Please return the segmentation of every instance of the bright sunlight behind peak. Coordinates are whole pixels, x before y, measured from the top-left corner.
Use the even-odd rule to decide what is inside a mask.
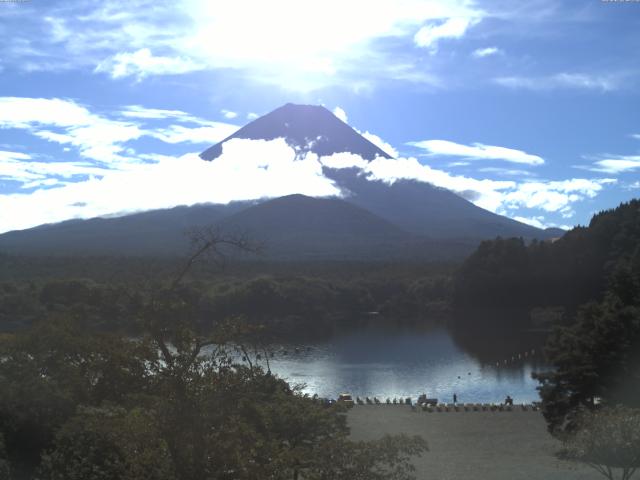
[[[197,53],[205,63],[219,67],[259,69],[268,71],[265,80],[274,80],[269,76],[288,79],[287,87],[296,90],[304,90],[315,84],[314,77],[330,77],[343,70],[353,68],[353,62],[365,62],[377,54],[371,45],[375,40],[387,37],[413,36],[423,25],[436,26],[454,18],[476,23],[483,15],[482,11],[473,9],[470,2],[464,0],[434,1],[401,0],[372,2],[361,0],[348,1],[328,0],[317,5],[307,1],[279,0],[271,2],[257,2],[245,0],[210,2],[203,0],[191,0],[188,10],[196,31],[184,39],[186,50]]]

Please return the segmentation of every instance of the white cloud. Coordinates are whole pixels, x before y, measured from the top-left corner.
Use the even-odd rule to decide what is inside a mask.
[[[503,54],[502,50],[496,47],[487,47],[485,48],[481,48],[477,49],[472,52],[472,56],[476,57],[477,58],[481,58]]]
[[[618,174],[633,171],[640,169],[640,155],[634,156],[633,154],[628,156],[616,156],[612,158],[605,158],[594,162],[595,167],[591,167],[588,169],[595,171],[614,174]]]
[[[143,135],[153,137],[170,144],[186,142],[191,143],[216,143],[234,133],[238,130],[239,126],[229,123],[212,121],[196,117],[183,111],[148,108],[140,106],[129,106],[118,112],[122,116],[148,120],[173,120],[184,123],[200,125],[197,127],[187,127],[183,125],[172,124],[165,127],[146,127],[143,131]],[[222,110],[223,115],[227,118],[236,118],[238,113]]]
[[[85,108],[70,100],[37,98],[13,97],[0,97],[0,128],[31,128],[38,125],[50,125],[64,127],[91,124],[95,117]]]
[[[571,205],[586,198],[593,198],[607,185],[615,183],[615,179],[572,179],[564,181],[536,182],[521,182],[502,180],[477,179],[464,176],[456,175],[424,165],[414,158],[383,159],[378,157],[370,163],[356,155],[347,152],[321,158],[322,164],[334,168],[346,168],[353,167],[362,169],[370,180],[379,180],[391,183],[404,179],[416,180],[429,183],[458,193],[474,192],[473,203],[488,210],[499,213],[522,208],[536,208],[548,212],[573,213],[569,211]]]
[[[512,212],[516,215],[519,208],[535,209],[572,216],[571,206],[585,198],[592,198],[614,179],[577,179],[549,182],[518,182],[510,180],[500,181],[455,175],[422,164],[415,158],[388,159],[379,157],[370,162],[352,153],[341,153],[319,158],[312,153],[301,156],[281,138],[269,141],[234,139],[224,144],[222,155],[212,162],[204,162],[195,153],[178,157],[149,154],[140,155],[138,161],[118,169],[100,169],[87,164],[33,162],[26,153],[12,152],[1,154],[6,176],[38,189],[30,193],[0,195],[0,231],[23,228],[73,218],[84,218],[207,202],[226,203],[230,201],[274,197],[295,193],[317,196],[338,195],[342,193],[331,180],[323,176],[322,167],[343,168],[358,168],[370,180],[391,183],[404,179],[422,181],[469,196],[470,191],[476,205],[498,213]],[[58,182],[61,177],[69,178],[74,175],[88,175],[89,179],[73,182]],[[140,185],[145,185],[145,195],[140,195]]]
[[[358,131],[361,135],[375,145],[386,153],[393,157],[398,157],[399,153],[393,146],[378,136],[374,134],[367,131],[363,132]]]
[[[479,180],[469,177],[452,175],[444,171],[432,168],[422,164],[415,158],[384,159],[378,158],[370,163],[366,170],[369,174],[369,179],[380,180],[390,183],[403,179],[417,180],[428,183],[460,193],[471,191],[478,193],[474,204],[495,212],[502,204],[503,191],[516,187],[516,183],[511,181],[497,181],[485,179]]]
[[[236,112],[224,109],[222,110],[221,111],[222,115],[227,119],[233,119],[237,117],[238,115]]]
[[[356,154],[349,152],[342,152],[327,156],[323,156],[320,160],[322,165],[329,168],[339,169],[356,168],[364,170],[368,169],[369,161]]]
[[[72,145],[78,148],[80,153],[84,157],[106,163],[110,163],[129,160],[121,154],[127,149],[121,144],[140,138],[144,132],[136,125],[117,122],[96,117],[92,124],[67,128],[64,133],[59,133],[48,130],[37,130],[33,132],[36,136],[55,143]]]
[[[333,109],[333,114],[344,123],[348,123],[348,118],[346,112],[341,107],[337,106]]]
[[[35,180],[25,183],[20,187],[23,189],[32,189],[42,187],[52,187],[58,185],[66,183],[58,179],[49,177],[43,179]]]
[[[596,75],[580,73],[569,73],[564,72],[553,75],[538,77],[524,77],[520,76],[502,77],[495,78],[494,82],[503,86],[516,89],[524,89],[540,91],[568,88],[587,90],[599,90],[605,92],[618,89],[621,85],[621,77],[614,75]]]
[[[192,117],[183,112],[131,106],[117,112],[120,117],[153,123],[162,118],[175,122],[196,123],[194,128],[175,123],[151,128],[144,124],[110,119],[93,113],[71,100],[0,97],[0,128],[21,128],[50,141],[73,147],[92,162],[47,162],[34,160],[30,154],[13,151],[8,146],[0,152],[0,178],[21,183],[23,189],[37,189],[32,192],[0,195],[0,230],[4,231],[73,218],[83,218],[205,202],[221,202],[279,196],[294,193],[322,196],[341,194],[333,182],[322,175],[322,167],[345,168],[356,167],[369,179],[391,183],[403,179],[422,181],[457,192],[484,208],[499,213],[518,214],[520,208],[536,209],[569,217],[573,214],[572,205],[586,198],[592,198],[615,179],[577,179],[549,182],[480,179],[456,175],[424,165],[414,158],[376,159],[370,162],[354,154],[342,153],[320,158],[314,154],[300,155],[282,139],[269,141],[233,140],[226,143],[222,155],[213,162],[203,162],[195,153],[178,157],[145,152],[139,155],[130,148],[131,141],[143,136],[156,138],[167,143],[213,143],[235,132],[236,126]],[[501,159],[519,163],[538,164],[542,159],[518,150],[475,144],[469,146],[443,141],[426,141],[420,146],[430,152],[468,158]],[[375,135],[365,132],[365,136],[389,153],[397,155],[396,151]],[[140,185],[144,185],[145,195],[140,195]],[[79,176],[89,177],[78,181]]]
[[[539,216],[528,217],[515,215],[517,216],[510,217],[523,223],[531,225],[537,228],[543,229],[552,228],[559,228],[563,230],[570,230],[574,227],[570,225],[559,224],[547,221],[545,217],[541,215]]]
[[[430,155],[457,156],[477,160],[500,160],[515,163],[533,165],[539,165],[544,164],[544,160],[540,156],[529,154],[523,151],[504,147],[486,145],[479,143],[474,143],[470,146],[444,140],[426,140],[424,141],[410,142],[407,144],[426,150]]]
[[[25,129],[36,136],[46,140],[64,145],[76,146],[83,157],[107,163],[126,160],[121,155],[125,150],[122,143],[139,138],[144,132],[134,123],[111,120],[92,113],[72,100],[16,97],[0,97],[0,128],[8,128]],[[63,129],[55,132],[49,128]]]
[[[503,191],[516,188],[516,183],[512,181],[479,180],[463,176],[457,176],[422,164],[415,158],[384,159],[379,157],[370,162],[357,155],[349,153],[341,153],[321,158],[323,165],[333,168],[348,168],[353,167],[362,169],[363,173],[371,180],[377,180],[392,184],[399,180],[416,180],[428,183],[457,192],[473,191],[477,193],[477,198],[474,203],[488,210],[495,211],[502,206]]]
[[[185,142],[197,144],[214,144],[226,138],[236,132],[239,127],[234,125],[218,122],[210,122],[208,126],[194,127],[186,127],[179,125],[174,125],[164,128],[157,128],[153,130],[147,130],[147,134],[164,142],[172,144]]]
[[[406,61],[400,63],[397,62],[384,65],[377,66],[377,70],[383,72],[385,77],[396,80],[433,87],[439,89],[447,87],[449,83],[444,81],[441,77],[433,73],[427,71],[423,68],[417,68],[415,61]],[[365,90],[368,88],[362,88]]]
[[[545,221],[544,216],[525,217],[521,216],[514,216],[513,219],[526,224],[533,226],[537,228],[544,229],[548,226],[544,223]]]
[[[496,167],[485,167],[477,169],[479,172],[486,173],[493,173],[499,175],[505,176],[526,177],[530,177],[534,175],[533,173],[526,170],[518,169],[512,169]]]
[[[616,183],[615,179],[571,179],[570,180],[543,182],[527,182],[520,184],[516,190],[506,193],[503,200],[505,207],[509,209],[517,209],[523,207],[541,209],[548,212],[569,211],[570,205],[585,198],[594,198],[602,189],[606,185]]]
[[[125,117],[144,119],[164,119],[173,118],[185,121],[198,121],[198,119],[185,112],[177,110],[171,110],[148,108],[138,105],[129,105],[119,112],[119,114]]]
[[[626,189],[631,190],[636,189],[640,189],[640,181],[636,181],[632,183],[631,183],[626,186]]]
[[[464,17],[454,18],[447,18],[444,22],[436,23],[431,23],[424,26],[415,34],[414,39],[415,44],[419,47],[428,48],[434,53],[437,49],[438,42],[443,39],[456,38],[461,38],[467,30],[474,22],[473,18]]]
[[[48,162],[34,161],[30,155],[19,152],[0,151],[0,179],[8,180],[22,184],[21,187],[25,189],[41,186],[49,186],[60,183],[60,178],[68,179],[80,175],[104,175],[107,170],[85,163],[79,162]]]
[[[171,119],[182,122],[197,123],[197,128],[174,124],[164,127],[154,127],[144,128],[139,122],[114,120],[93,113],[71,100],[12,97],[0,97],[0,128],[14,128],[27,130],[35,136],[51,142],[75,147],[82,157],[114,166],[122,166],[136,161],[135,152],[124,144],[145,136],[156,138],[164,142],[173,144],[182,142],[204,144],[216,143],[230,135],[238,129],[236,125],[220,122],[214,122],[197,118],[180,111],[149,109],[138,106],[130,106],[118,112],[121,116],[139,120]]]
[[[375,145],[383,151],[393,157],[397,157],[399,154],[397,150],[390,144],[377,135],[374,134],[367,131],[362,131],[355,129],[362,136]],[[341,107],[337,106],[333,109],[333,114],[339,119],[345,123],[348,123],[348,118],[346,113]]]
[[[6,151],[0,150],[0,162],[16,161],[25,160],[30,160],[31,156],[28,154],[20,152]]]
[[[249,114],[248,112],[247,116],[246,116],[248,120],[254,120],[260,117],[259,116],[257,113],[251,112]]]
[[[224,144],[223,154],[212,162],[202,161],[195,153],[179,157],[157,156],[154,163],[132,165],[129,169],[105,172],[101,179],[94,177],[55,188],[39,189],[29,194],[0,194],[0,231],[26,228],[41,224],[60,221],[71,218],[84,218],[206,202],[227,203],[228,201],[282,196],[298,192],[316,196],[328,196],[340,194],[332,181],[322,175],[322,165],[315,153],[301,157],[282,139],[267,141],[234,139]],[[140,195],[140,185],[144,185],[144,195]]]
[[[176,57],[154,56],[149,48],[143,48],[133,52],[124,52],[118,53],[98,64],[94,71],[99,72],[105,72],[115,79],[131,76],[141,79],[149,75],[169,75],[182,74],[204,69],[204,65],[200,64],[193,60],[186,57]]]

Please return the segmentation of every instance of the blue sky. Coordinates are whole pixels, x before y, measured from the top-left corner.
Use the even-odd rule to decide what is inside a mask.
[[[315,195],[341,194],[321,172],[322,164],[359,165],[370,178],[391,182],[401,178],[414,178],[452,189],[484,208],[539,226],[570,226],[587,223],[593,213],[640,195],[640,1],[564,0],[387,0],[263,1],[234,0],[116,1],[0,1],[0,232],[71,218],[84,218],[208,201],[221,202],[299,192]],[[213,165],[200,161],[196,155],[252,119],[288,102],[322,104],[398,158],[367,165],[352,156],[301,159],[283,142],[235,142]]]

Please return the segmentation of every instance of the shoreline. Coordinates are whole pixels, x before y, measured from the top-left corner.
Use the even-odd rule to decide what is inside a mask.
[[[411,397],[398,399],[397,396],[392,402],[378,400],[377,397],[365,397],[366,399],[357,396],[352,406],[368,406],[373,407],[382,406],[409,407],[413,411],[419,411],[431,413],[464,412],[540,412],[540,401],[532,402],[507,404],[503,403],[436,403],[432,404],[418,403]],[[326,401],[334,403],[340,400],[319,398],[320,401]],[[406,402],[407,398],[411,402]]]

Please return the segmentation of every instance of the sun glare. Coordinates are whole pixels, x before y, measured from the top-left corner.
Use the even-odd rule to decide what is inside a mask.
[[[348,1],[328,0],[319,5],[304,1],[288,0],[261,2],[242,0],[215,2],[192,0],[187,10],[193,19],[195,31],[186,41],[185,47],[192,52],[198,52],[205,62],[220,67],[265,69],[289,76],[304,75],[333,75],[349,62],[364,61],[370,53],[368,48],[373,40],[415,33],[426,22],[441,22],[453,16],[463,18],[477,17],[480,13],[469,8],[466,2],[419,2],[414,0],[369,2],[361,0]]]

